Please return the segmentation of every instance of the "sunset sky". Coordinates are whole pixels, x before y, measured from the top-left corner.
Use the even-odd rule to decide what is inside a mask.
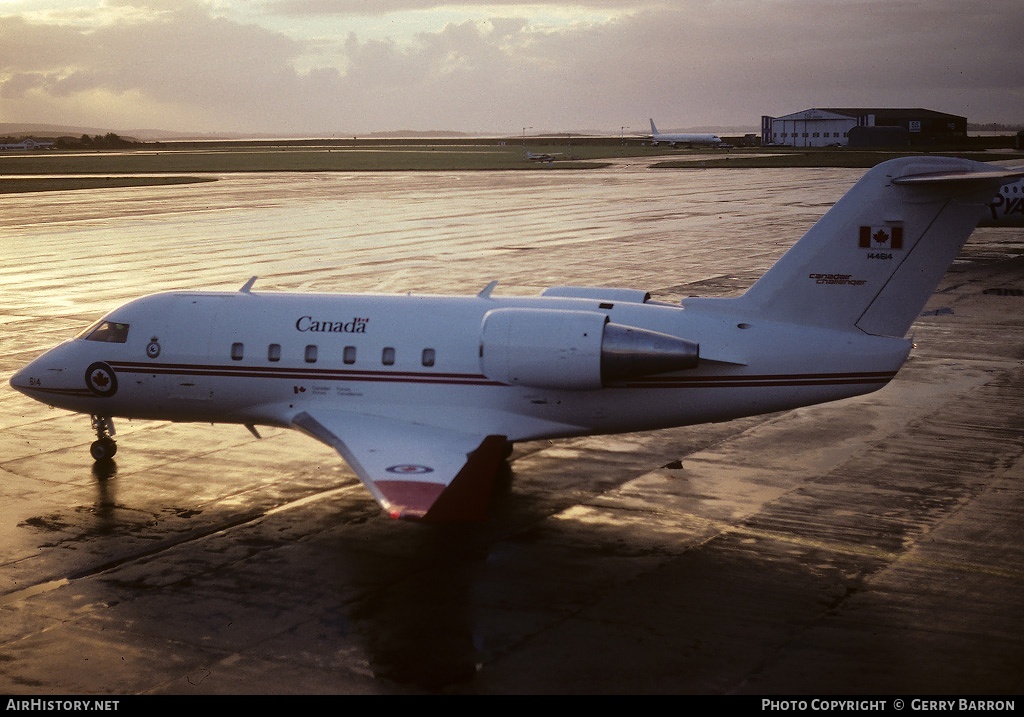
[[[125,132],[136,129],[327,136],[403,130],[514,134],[522,131],[642,133],[653,116],[661,129],[758,127],[761,114],[780,115],[813,107],[846,106],[921,107],[963,116],[976,123],[1024,123],[1024,3],[1019,0],[589,0],[518,3],[488,0],[458,4],[421,0],[0,0],[0,122],[87,126]]]

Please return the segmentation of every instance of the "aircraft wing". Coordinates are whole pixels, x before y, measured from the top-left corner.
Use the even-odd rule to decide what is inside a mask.
[[[298,414],[292,421],[293,426],[337,450],[352,468],[377,501],[392,517],[435,522],[475,521],[483,519],[499,466],[505,455],[506,437],[494,435],[476,435],[383,417],[327,409]]]

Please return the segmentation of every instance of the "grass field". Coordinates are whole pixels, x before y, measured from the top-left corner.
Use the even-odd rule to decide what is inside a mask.
[[[83,177],[28,177],[14,178],[0,177],[0,194],[28,192],[53,191],[65,191],[77,189],[96,189],[122,187],[179,184],[216,181],[215,177],[165,175],[145,177],[133,176]]]
[[[613,160],[632,159],[648,161],[653,168],[674,169],[718,167],[870,167],[886,159],[914,152],[841,149],[798,150],[789,148],[679,149],[606,139],[602,141],[548,138],[531,140],[525,146],[516,141],[460,142],[314,142],[310,141],[185,143],[170,145],[153,144],[122,151],[41,151],[0,155],[0,193],[51,191],[214,181],[219,174],[241,172],[460,171],[528,171],[583,170],[605,167]],[[941,152],[983,161],[1024,158],[1024,152]],[[556,155],[553,162],[528,161],[524,149]]]
[[[801,150],[773,150],[767,156],[764,150],[742,153],[735,151],[717,158],[699,160],[680,158],[656,162],[652,167],[665,169],[703,167],[728,168],[747,168],[770,167],[786,168],[825,167],[868,168],[888,159],[917,154],[930,154],[959,157],[976,161],[991,162],[1024,158],[1024,152],[1000,153],[977,151],[955,151],[927,153],[906,151],[842,149]]]

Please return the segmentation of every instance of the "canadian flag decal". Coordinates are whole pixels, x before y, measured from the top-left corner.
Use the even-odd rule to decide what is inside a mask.
[[[859,233],[859,244],[860,248],[899,250],[903,248],[903,226],[887,226],[877,227],[861,226]]]

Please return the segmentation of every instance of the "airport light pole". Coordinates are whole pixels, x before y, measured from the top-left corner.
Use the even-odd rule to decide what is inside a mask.
[[[620,144],[624,146],[624,130],[630,126],[621,126],[620,129]]]
[[[525,154],[526,150],[525,133],[527,129],[533,129],[532,125],[529,127],[523,127],[522,130],[522,141],[524,152]]]

